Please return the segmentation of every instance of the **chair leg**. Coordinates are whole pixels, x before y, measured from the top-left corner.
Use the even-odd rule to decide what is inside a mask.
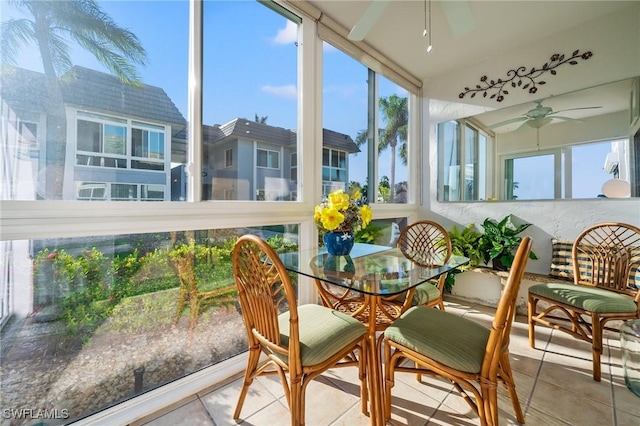
[[[601,380],[601,365],[602,343],[603,338],[602,335],[602,323],[599,315],[594,313],[592,316],[592,341],[593,375],[593,380],[600,382]]]
[[[384,365],[385,371],[384,401],[383,403],[385,420],[390,419],[391,415],[391,407],[392,389],[394,385],[394,374],[393,367],[391,364],[390,356],[391,348],[387,345],[385,345]]]
[[[521,424],[525,424],[525,419],[519,401],[517,393],[515,387],[515,382],[513,376],[508,352],[502,354],[500,364],[500,374],[506,386],[510,396],[516,417],[517,421]]]
[[[366,368],[367,364],[367,360],[366,347],[365,349],[366,342],[363,342],[358,352],[358,365],[359,377],[361,385],[360,387],[361,393],[361,410],[363,414],[368,415],[368,386]]]
[[[528,299],[528,321],[529,331],[529,344],[531,348],[535,348],[535,322],[533,318],[536,312],[535,312],[537,304],[537,299],[529,292]]]
[[[240,416],[241,410],[249,387],[253,381],[255,372],[256,372],[261,353],[260,349],[258,345],[249,349],[248,354],[248,360],[243,383],[238,400],[235,411],[234,412],[233,419],[237,420]]]
[[[304,426],[304,403],[303,399],[304,395],[303,388],[303,384],[299,381],[295,381],[291,380],[290,386],[291,390],[291,402],[290,406],[291,424],[293,426]]]

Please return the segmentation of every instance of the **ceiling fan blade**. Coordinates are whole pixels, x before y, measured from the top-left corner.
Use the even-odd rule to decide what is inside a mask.
[[[551,112],[549,115],[567,111],[582,110],[591,109],[595,109],[602,108],[602,106],[593,106],[589,107],[580,107],[567,109],[556,111]]]
[[[390,0],[372,0],[367,9],[353,27],[348,35],[348,39],[352,41],[362,41],[385,9],[388,5]]]
[[[558,116],[554,115],[554,116],[550,118],[557,119],[558,119],[566,121],[582,122],[582,120],[569,117],[562,116]]]
[[[520,116],[522,117],[518,117],[503,121],[493,124],[488,126],[488,129],[491,129],[503,126],[509,124],[528,120],[528,117],[524,116]]]
[[[445,15],[454,38],[458,38],[467,34],[476,28],[476,23],[470,8],[468,1],[441,1],[439,3]]]

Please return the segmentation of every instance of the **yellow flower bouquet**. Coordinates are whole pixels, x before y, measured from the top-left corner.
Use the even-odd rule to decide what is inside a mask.
[[[319,230],[327,232],[331,231],[336,232],[355,232],[366,227],[371,222],[372,216],[371,208],[366,204],[359,190],[355,190],[350,195],[340,189],[330,193],[326,197],[320,204],[315,206],[314,219]]]
[[[339,189],[328,194],[319,205],[315,205],[314,218],[315,222],[322,235],[323,241],[330,255],[344,256],[349,254],[355,241],[354,233],[367,227],[372,218],[372,211],[363,198],[359,190],[354,190],[350,195]]]

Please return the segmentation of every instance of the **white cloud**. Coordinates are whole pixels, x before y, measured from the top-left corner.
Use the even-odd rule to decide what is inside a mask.
[[[274,86],[266,85],[261,87],[261,91],[281,97],[291,99],[296,99],[297,95],[297,90],[295,85]]]
[[[285,28],[278,30],[277,34],[272,41],[276,44],[281,44],[283,45],[297,42],[297,36],[298,26],[294,22],[287,20]]]

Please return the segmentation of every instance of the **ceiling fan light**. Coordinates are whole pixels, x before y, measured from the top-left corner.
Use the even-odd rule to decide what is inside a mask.
[[[630,182],[623,179],[615,178],[607,181],[603,184],[601,190],[604,195],[608,198],[630,198]]]
[[[530,127],[535,128],[540,128],[552,122],[552,118],[548,117],[545,117],[541,118],[537,118],[527,121],[527,123]]]

